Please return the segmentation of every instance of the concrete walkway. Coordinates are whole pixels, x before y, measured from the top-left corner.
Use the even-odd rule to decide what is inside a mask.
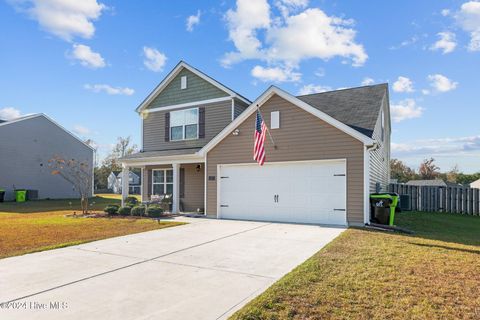
[[[15,257],[0,260],[0,302],[12,302],[0,305],[0,319],[171,319],[224,319],[316,252],[341,233],[344,229],[315,226],[239,221],[182,218],[191,224],[182,226],[103,240],[76,246]]]

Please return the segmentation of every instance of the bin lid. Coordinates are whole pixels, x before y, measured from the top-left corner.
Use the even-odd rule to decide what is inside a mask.
[[[370,194],[370,198],[377,199],[393,199],[393,196],[389,193],[372,193],[374,194]]]

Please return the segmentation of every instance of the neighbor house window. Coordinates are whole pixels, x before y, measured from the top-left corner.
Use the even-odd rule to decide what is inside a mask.
[[[152,195],[156,195],[173,194],[173,169],[153,169],[152,172]]]
[[[170,112],[170,140],[172,141],[185,140],[198,139],[198,124],[199,120],[198,113],[198,108],[194,108],[190,109]]]

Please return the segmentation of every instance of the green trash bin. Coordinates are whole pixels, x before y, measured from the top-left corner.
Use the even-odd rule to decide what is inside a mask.
[[[394,223],[395,210],[398,204],[399,199],[399,195],[395,193],[375,193],[370,195],[371,213],[371,220],[377,221],[382,224],[387,224],[393,227]]]
[[[24,202],[28,199],[26,199],[27,191],[22,189],[17,189],[19,190],[15,190],[15,198],[16,202]]]

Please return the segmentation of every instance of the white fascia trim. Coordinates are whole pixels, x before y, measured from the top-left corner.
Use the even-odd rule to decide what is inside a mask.
[[[210,77],[189,65],[182,60],[162,81],[150,94],[141,104],[136,110],[139,113],[145,109],[148,105],[174,78],[180,71],[184,68],[188,70],[196,75],[227,93],[231,96],[243,101],[248,104],[251,102],[249,101]]]
[[[161,111],[165,111],[183,108],[187,107],[196,106],[214,103],[218,102],[227,101],[232,99],[233,101],[233,98],[229,96],[225,97],[211,99],[198,101],[185,103],[181,104],[173,105],[166,106],[143,110],[143,112],[148,113],[156,112]]]
[[[95,149],[86,143],[78,137],[64,127],[49,117],[45,114],[41,113],[37,114],[35,114],[28,116],[23,117],[15,120],[9,121],[2,123],[0,123],[0,126],[3,126],[16,123],[19,122],[39,117],[43,117],[49,121],[80,142],[84,145],[86,146],[94,152],[95,152]]]
[[[131,167],[137,167],[151,165],[158,165],[180,163],[180,164],[191,163],[201,163],[205,162],[205,158],[201,157],[196,154],[192,154],[186,155],[181,156],[177,155],[158,157],[154,157],[134,159],[122,160],[119,162],[123,165]]]
[[[360,141],[365,145],[371,145],[375,142],[373,140],[321,111],[311,106],[281,89],[272,85],[243,112],[232,122],[199,151],[197,152],[201,155],[205,155],[209,151],[229,134],[252,114],[256,111],[257,105],[260,106],[268,100],[272,96],[275,94],[297,106],[305,111],[314,115],[333,126]]]
[[[369,197],[370,189],[370,148],[366,146],[364,148],[364,160],[363,158],[364,164],[364,223],[367,224],[370,222],[370,201]]]

